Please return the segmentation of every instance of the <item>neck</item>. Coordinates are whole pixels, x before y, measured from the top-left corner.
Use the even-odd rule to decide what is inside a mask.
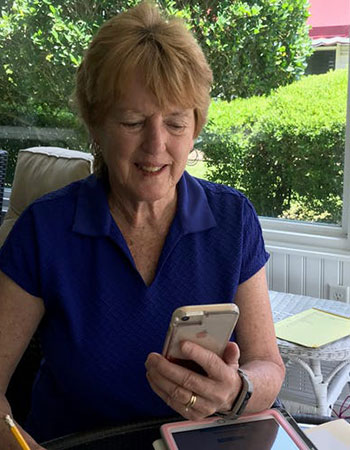
[[[177,193],[175,189],[172,199],[162,199],[151,202],[144,201],[132,202],[128,201],[124,198],[120,198],[118,195],[114,195],[112,191],[110,192],[108,201],[110,209],[112,215],[119,225],[123,224],[133,228],[142,228],[146,226],[152,226],[170,224],[175,215],[177,203]]]

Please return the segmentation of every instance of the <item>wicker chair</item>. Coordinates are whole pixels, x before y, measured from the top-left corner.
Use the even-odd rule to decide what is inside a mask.
[[[4,189],[6,170],[7,166],[7,161],[8,155],[6,151],[2,150],[0,150],[0,225],[2,221],[2,209],[3,205]]]

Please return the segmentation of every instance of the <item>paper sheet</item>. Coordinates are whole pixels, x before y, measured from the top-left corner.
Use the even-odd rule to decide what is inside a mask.
[[[162,439],[157,439],[159,440],[154,441],[152,445],[155,450],[167,450],[167,449]]]
[[[311,308],[275,323],[275,329],[277,337],[281,339],[299,344],[308,347],[316,348],[344,337],[350,335],[350,319],[345,317],[323,311],[315,308]]]
[[[344,419],[332,421],[303,431],[316,446],[318,450],[350,450],[350,425]]]

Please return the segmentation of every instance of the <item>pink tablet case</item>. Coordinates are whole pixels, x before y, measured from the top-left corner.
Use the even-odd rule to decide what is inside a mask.
[[[195,425],[204,425],[216,422],[221,419],[217,417],[212,417],[198,421],[185,421],[166,424],[161,426],[161,431],[164,439],[169,450],[179,450],[172,436],[172,430],[176,429],[180,426],[184,427],[183,431],[186,431],[186,428]],[[256,417],[260,417],[273,416],[276,420],[284,429],[288,434],[300,450],[309,450],[309,448],[301,439],[296,432],[283,416],[276,411],[278,410],[270,409],[262,412],[248,415],[241,416],[245,419],[248,419]],[[239,422],[239,420],[235,422]]]

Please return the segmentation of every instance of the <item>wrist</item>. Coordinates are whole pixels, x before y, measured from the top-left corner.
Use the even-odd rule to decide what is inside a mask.
[[[238,369],[237,372],[241,380],[241,387],[235,399],[232,404],[231,408],[227,411],[223,412],[218,412],[217,415],[230,419],[237,419],[244,411],[250,398],[251,398],[253,390],[253,386],[246,372],[241,369]]]

